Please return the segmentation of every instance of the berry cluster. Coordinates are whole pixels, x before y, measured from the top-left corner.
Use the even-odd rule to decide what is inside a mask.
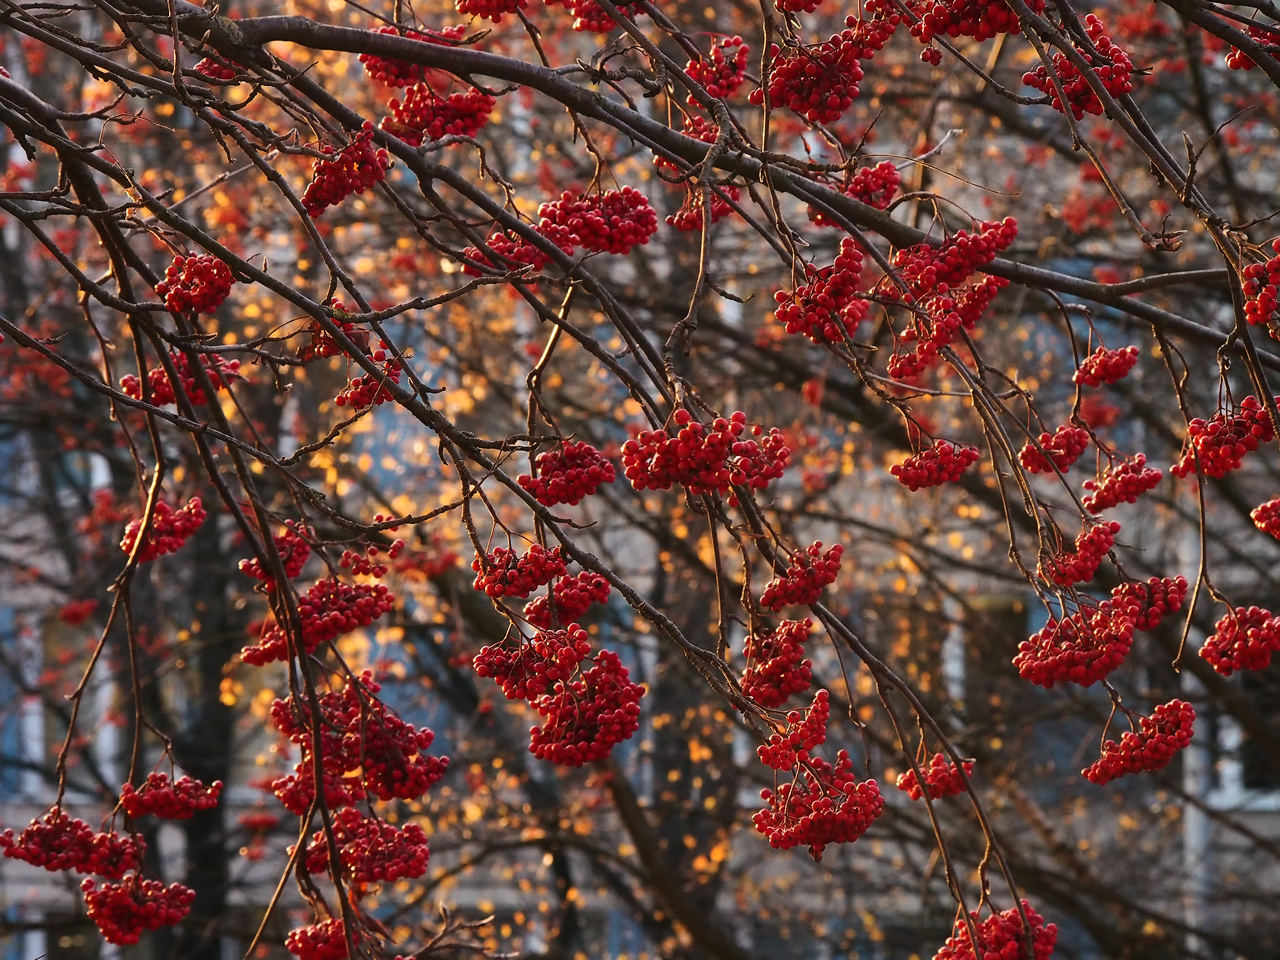
[[[506,14],[515,13],[527,7],[527,0],[455,0],[455,10],[462,15],[488,19],[497,24]]]
[[[935,440],[929,447],[890,468],[890,473],[913,492],[920,489],[958,481],[963,471],[979,459],[980,455],[978,448],[943,440]]]
[[[1125,377],[1136,364],[1138,359],[1138,347],[1130,345],[1118,350],[1109,350],[1100,346],[1084,360],[1073,375],[1073,384],[1095,387],[1105,384],[1112,384]]]
[[[344,550],[340,557],[339,566],[354,576],[369,576],[379,580],[388,573],[388,565],[380,560],[383,550],[380,544],[371,544],[362,551]],[[395,561],[404,550],[405,542],[401,539],[395,539],[387,549],[388,559]],[[373,521],[379,524],[384,518],[378,514]]]
[[[210,786],[184,775],[171,783],[167,774],[152,772],[138,791],[130,784],[123,785],[120,792],[121,805],[129,817],[141,817],[149,814],[165,820],[189,820],[197,811],[215,808],[223,786],[222,781],[214,781]]]
[[[676,213],[665,217],[665,223],[681,232],[700,231],[703,227],[703,207],[704,195],[702,189],[692,184],[686,183],[686,193],[680,209]],[[732,208],[726,200],[713,191],[711,195],[711,222],[715,223],[732,212]],[[719,185],[719,189],[734,203],[740,199],[740,189],[732,185]]]
[[[579,680],[558,682],[552,691],[537,698],[532,705],[543,719],[543,723],[532,728],[530,734],[530,751],[535,757],[560,765],[577,767],[607,757],[615,745],[631,737],[639,727],[639,701],[645,689],[630,681],[628,672],[615,652],[603,649],[596,656],[590,669],[583,671]]]
[[[611,16],[593,0],[563,0],[567,11],[575,17],[572,27],[575,31],[584,32],[607,33],[613,30],[617,25]],[[622,16],[632,20],[639,13],[638,8],[628,2],[615,4]],[[549,0],[548,5],[554,5],[555,0]]]
[[[891,257],[891,263],[900,279],[906,283],[917,301],[943,285],[952,288],[963,284],[978,270],[990,262],[1010,245],[1017,236],[1017,222],[1011,217],[998,222],[980,221],[976,232],[959,230],[937,246],[923,243],[900,249]]]
[[[163,298],[169,309],[175,312],[211,313],[218,308],[227,297],[235,281],[228,265],[210,255],[188,257],[176,256],[166,270],[165,279],[155,286],[156,293]]]
[[[556,448],[538,455],[535,461],[536,477],[522,474],[517,478],[521,487],[530,493],[544,506],[564,504],[577,505],[582,499],[595,493],[602,484],[613,482],[616,477],[615,466],[593,446],[585,442],[564,441]]]
[[[290,931],[285,940],[285,948],[301,960],[347,960],[349,954],[343,922],[340,918],[333,918]]]
[[[145,932],[176,924],[186,916],[195,898],[195,891],[177,883],[166,885],[159,881],[139,878],[136,874],[119,883],[105,883],[99,886],[94,880],[87,878],[81,884],[88,916],[98,927],[104,939],[109,943],[125,946],[136,944]]]
[[[1040,434],[1038,439],[1039,445],[1043,450],[1043,454],[1029,442],[1019,451],[1019,461],[1026,470],[1034,474],[1043,473],[1052,473],[1054,466],[1064,474],[1086,449],[1090,439],[1088,431],[1070,424],[1064,424],[1056,429],[1052,435],[1046,432]]]
[[[808,689],[812,679],[811,664],[804,656],[804,643],[808,640],[813,624],[811,619],[800,621],[782,620],[773,631],[747,635],[743,652],[747,662],[742,679],[742,692],[762,706],[770,708],[781,706],[794,694]]]
[[[665,430],[642,431],[622,445],[623,472],[636,490],[665,490],[677,483],[684,485],[693,496],[713,493],[726,494],[731,486],[743,485],[762,490],[772,480],[781,477],[792,453],[779,430],[773,427],[760,441],[738,439],[746,428],[745,414],[735,410],[728,419],[716,418],[708,431],[685,410],[676,410],[674,420],[679,429],[674,437]],[[761,437],[763,429],[755,425],[751,433]]]
[[[1113,599],[1100,604],[1095,608],[1081,608],[1074,614],[1061,621],[1051,617],[1045,627],[1021,643],[1013,662],[1022,677],[1035,685],[1050,689],[1058,682],[1071,682],[1087,687],[1104,678],[1124,661],[1132,647],[1136,601]]]
[[[610,582],[603,576],[591,571],[584,571],[576,576],[566,575],[556,580],[552,587],[552,598],[542,595],[524,606],[524,616],[534,627],[545,628],[552,626],[553,612],[559,623],[569,623],[579,620],[593,604],[607,603],[611,590]]]
[[[370,54],[360,54],[359,60],[371,79],[391,87],[406,87],[421,82],[428,74],[427,68],[411,62],[384,58]],[[454,46],[466,36],[466,28],[463,24],[447,27],[440,31],[420,31],[388,25],[378,28],[372,32],[390,35],[399,35],[414,41]]]
[[[475,89],[452,93],[444,97],[439,96],[426,83],[419,83],[408,88],[402,98],[394,98],[389,101],[390,116],[383,118],[379,125],[384,131],[409,144],[419,146],[428,141],[436,141],[448,136],[472,137],[486,125],[496,105],[496,100],[493,96]]]
[[[447,770],[448,758],[426,755],[435,737],[430,728],[416,729],[374,696],[381,688],[366,671],[359,684],[349,683],[339,692],[329,692],[320,697],[326,794],[331,777],[336,799],[331,800],[333,807],[345,806],[368,795],[381,800],[420,800]],[[298,800],[304,813],[314,794],[312,734],[299,717],[306,716],[294,701],[276,700],[271,709],[272,719],[280,732],[302,748],[302,761],[296,768],[295,776],[278,779],[271,785],[287,808],[296,813]],[[313,777],[309,783],[302,779],[303,772]]]
[[[1113,97],[1123,96],[1133,89],[1133,65],[1127,53],[1115,44],[1105,33],[1105,28],[1099,17],[1089,13],[1085,19],[1085,26],[1089,39],[1099,58],[1077,44],[1076,49],[1091,67],[1104,88]],[[1053,67],[1061,82],[1061,86],[1076,120],[1082,120],[1085,114],[1100,116],[1104,111],[1103,104],[1085,78],[1070,61],[1065,53],[1057,52],[1053,56]],[[1024,74],[1023,80],[1025,84],[1050,96],[1053,109],[1065,113],[1062,101],[1043,62],[1033,71]]]
[[[66,870],[99,875],[116,881],[138,866],[141,858],[141,848],[133,838],[120,836],[114,833],[96,832],[87,824],[55,808],[34,820],[17,836],[9,829],[0,834],[0,845],[6,858],[16,859],[53,872]]]
[[[796,551],[783,577],[770,580],[760,597],[761,606],[770,610],[777,611],[788,605],[807,605],[817,601],[825,587],[834,582],[838,574],[844,547],[837,543],[823,553],[822,544],[819,540],[802,551]]]
[[[965,783],[956,765],[943,752],[933,755],[924,773],[925,786],[931,799],[936,799],[965,793]],[[897,778],[896,787],[907,793],[911,800],[920,800],[924,795],[924,791],[918,781],[914,770],[909,769]],[[962,762],[965,777],[971,776],[975,762],[967,760]]]
[[[657,215],[645,195],[630,186],[625,186],[620,190],[612,190],[579,198],[567,191],[557,200],[544,203],[539,207],[539,232],[552,238],[556,228],[568,234],[570,253],[578,244],[588,251],[621,255],[628,254],[633,247],[646,244],[657,229]],[[557,238],[557,245],[564,246]]]
[[[306,328],[311,341],[299,352],[299,358],[303,363],[344,354],[345,348],[317,321],[312,319]],[[349,313],[340,299],[332,298],[327,304],[334,313],[333,322],[342,332],[363,353],[367,354],[371,336],[366,328],[358,327],[352,320],[344,319]]]
[[[883,161],[873,166],[860,167],[851,177],[847,176],[843,184],[834,187],[844,195],[878,209],[883,210],[888,208],[901,183],[901,175],[896,166],[890,161]],[[834,226],[838,225],[810,206],[809,218],[816,226]]]
[[[367,817],[354,807],[346,807],[333,813],[332,827],[343,871],[357,884],[370,884],[418,878],[425,874],[429,857],[428,839],[422,827],[413,821],[399,827],[375,817]],[[305,851],[305,867],[310,874],[326,873],[329,866],[329,847],[324,830],[314,834]]]
[[[1205,475],[1219,478],[1240,467],[1245,455],[1256,450],[1260,443],[1274,440],[1274,431],[1270,417],[1256,397],[1250,396],[1241,401],[1238,414],[1220,411],[1207,421],[1202,418],[1194,418],[1189,424],[1183,452],[1179,461],[1169,469],[1173,475],[1183,479],[1197,469]]]
[[[325,145],[322,150],[325,156],[315,160],[312,169],[312,179],[301,198],[302,205],[311,218],[319,217],[328,207],[337,205],[351,194],[361,194],[383,180],[390,165],[390,159],[387,150],[373,146],[373,125],[366,121],[361,131],[354,136],[346,146],[336,153],[331,145]]]
[[[858,83],[864,78],[859,59],[871,56],[876,50],[868,50],[864,40],[846,29],[823,42],[781,50],[776,44],[771,45],[770,57],[772,66],[768,81],[768,93],[771,106],[785,106],[813,123],[828,123],[838,120],[851,105],[859,93]],[[758,88],[748,98],[756,106],[764,103],[764,89]]]
[[[216,83],[234,82],[239,75],[238,69],[228,62],[217,56],[210,56],[202,59],[195,64],[194,70],[209,80]]]
[[[1250,515],[1256,526],[1259,530],[1280,539],[1280,498],[1275,498],[1260,505],[1253,510]]]
[[[790,292],[780,290],[774,294],[778,305],[776,317],[789,334],[802,334],[816,344],[843,343],[854,334],[866,315],[870,305],[869,301],[858,297],[863,261],[863,255],[853,238],[846,237],[841,242],[840,251],[832,265],[819,269],[810,264],[806,266],[807,282]]]
[[[815,694],[812,704],[803,715],[798,711],[790,711],[787,716],[788,727],[785,733],[773,733],[768,743],[757,748],[758,756],[765,765],[777,771],[786,771],[809,761],[809,751],[825,742],[830,711],[828,690],[822,689]]]
[[[1276,315],[1277,302],[1280,301],[1280,239],[1272,241],[1272,252],[1277,254],[1263,263],[1249,263],[1242,271],[1242,289],[1245,299],[1243,308],[1246,319],[1249,323],[1269,325]]]
[[[930,45],[935,36],[946,36],[953,39],[964,36],[980,41],[990,39],[1000,34],[1021,33],[1018,17],[1004,0],[925,0],[918,5],[919,21],[911,25],[909,33],[923,44]],[[1045,0],[1030,0],[1028,5],[1034,13],[1045,9]],[[885,9],[892,9],[892,3],[883,3]],[[939,62],[929,58],[926,62]],[[867,7],[874,10],[879,7]]]
[[[1109,739],[1103,745],[1100,759],[1082,771],[1085,778],[1097,785],[1103,785],[1117,778],[1131,773],[1159,771],[1167,767],[1177,752],[1189,745],[1193,735],[1193,726],[1196,714],[1192,706],[1184,701],[1176,699],[1155,708],[1151,717],[1140,718],[1140,731],[1124,733],[1119,743]]]
[[[376,378],[367,373],[352,378],[335,397],[335,404],[340,407],[347,407],[353,410],[360,410],[388,402],[394,399],[388,385],[399,383],[403,367],[399,358],[388,354],[385,343],[380,341],[379,348],[370,355],[373,361],[382,365],[382,374]]]
[[[802,767],[795,781],[783,784],[774,791],[766,789],[760,793],[767,806],[752,817],[755,827],[776,849],[789,849],[804,844],[815,859],[819,861],[826,844],[855,842],[882,812],[885,804],[875,780],[858,782],[852,771],[852,763],[846,751],[841,750],[834,765],[815,757]]]
[[[1269,56],[1276,60],[1280,60],[1280,42],[1277,42],[1277,27],[1273,24],[1265,25],[1259,24],[1249,24],[1246,31],[1251,39],[1260,44]],[[1256,65],[1253,59],[1234,46],[1229,48],[1225,58],[1225,65],[1232,70],[1251,70]]]
[[[1200,648],[1200,654],[1220,675],[1229,676],[1238,669],[1263,670],[1270,664],[1273,653],[1280,651],[1280,619],[1263,607],[1232,608],[1215,625],[1215,631]]]
[[[1019,911],[1013,908],[997,913],[980,922],[977,910],[970,915],[976,929],[977,943],[972,940],[967,923],[963,917],[956,919],[953,933],[935,955],[933,960],[1049,960],[1054,951],[1058,933],[1056,925],[1045,923],[1042,916],[1023,899],[1021,905],[1030,926],[1033,956],[1028,959],[1025,945],[1027,938]]]
[[[1083,486],[1089,493],[1082,498],[1082,505],[1089,511],[1096,514],[1125,502],[1134,503],[1140,495],[1156,487],[1164,477],[1160,469],[1147,467],[1145,454],[1139,453],[1109,467],[1098,480],[1086,480]]]
[[[535,542],[524,555],[517,555],[509,548],[497,547],[482,558],[478,557],[472,562],[472,569],[478,573],[472,587],[494,598],[505,597],[525,598],[536,589],[567,573],[566,567],[558,546],[549,551]]]
[[[239,360],[227,360],[217,353],[201,353],[200,359],[215,390],[220,391],[227,389],[232,382],[241,379]],[[208,404],[208,397],[191,372],[187,353],[171,352],[170,357],[181,382],[182,392],[194,407]],[[147,377],[151,403],[160,406],[176,402],[177,394],[166,370],[161,365],[149,369]],[[122,393],[134,399],[143,400],[140,380],[135,374],[129,374],[122,377],[120,381]]]
[[[316,581],[304,596],[298,599],[298,611],[302,629],[300,654],[312,654],[320,646],[342,635],[371,624],[394,607],[394,598],[384,584],[348,584],[333,578],[324,578]],[[242,648],[241,659],[246,663],[257,666],[276,661],[286,661],[291,657],[287,633],[279,623],[273,622],[265,625],[257,643]]]
[[[312,549],[309,539],[314,532],[307,526],[296,521],[288,520],[280,534],[273,537],[275,548],[284,568],[287,577],[294,578],[300,574],[311,554]],[[257,558],[241,559],[238,568],[241,572],[262,582],[271,590],[275,585],[274,578],[263,570]]]
[[[137,550],[137,563],[144,563],[177,550],[200,528],[207,516],[200,497],[194,496],[181,509],[175,510],[164,500],[156,501],[146,541]],[[143,518],[131,520],[126,527],[120,542],[120,548],[127,554],[132,554],[142,526]]]
[[[741,36],[721,37],[710,47],[709,57],[689,61],[685,69],[689,77],[701,85],[712,98],[729,98],[739,89],[744,81],[749,48]],[[690,106],[696,106],[697,102],[691,95],[686,99]]]
[[[1188,589],[1187,580],[1181,576],[1174,578],[1152,578],[1145,582],[1133,582],[1123,583],[1114,588],[1111,595],[1113,600],[1130,607],[1136,630],[1148,631],[1157,628],[1165,616],[1180,611]]]
[[[494,679],[508,700],[535,700],[556,684],[570,679],[578,665],[590,655],[591,647],[587,633],[576,623],[570,623],[567,628],[560,630],[549,629],[539,630],[531,641],[522,642],[514,652],[504,645],[485,645],[472,662],[478,676]]]
[[[1070,586],[1092,580],[1102,560],[1111,550],[1121,526],[1117,521],[1105,523],[1096,523],[1080,533],[1075,540],[1075,551],[1055,554],[1037,570],[1040,577],[1058,586]]]

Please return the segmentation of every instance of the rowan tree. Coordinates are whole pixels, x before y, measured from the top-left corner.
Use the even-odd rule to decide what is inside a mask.
[[[1276,556],[1280,245],[1273,232],[1280,16],[1269,3],[880,0],[711,5],[600,0],[196,6],[174,0],[62,5],[4,4],[0,405],[4,586],[19,619],[3,655],[13,688],[42,702],[58,738],[46,755],[7,757],[46,779],[48,806],[0,837],[6,858],[67,875],[103,941],[184,957],[221,956],[222,944],[304,958],[482,955],[754,958],[771,954],[969,957],[1263,957],[1275,953],[1278,845],[1227,787],[1278,788]],[[167,820],[185,837],[180,876],[158,852]]]

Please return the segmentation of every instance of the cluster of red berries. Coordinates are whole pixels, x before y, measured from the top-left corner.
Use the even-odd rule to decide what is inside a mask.
[[[1242,272],[1242,289],[1245,299],[1243,309],[1247,321],[1252,324],[1269,324],[1275,318],[1277,305],[1280,300],[1280,239],[1272,242],[1272,251],[1278,255],[1269,259],[1264,263],[1251,263],[1245,266]]]
[[[497,24],[506,14],[515,13],[527,7],[527,0],[456,0],[455,9],[460,15],[477,17],[490,20]]]
[[[496,105],[495,97],[476,89],[471,89],[441,97],[426,83],[418,83],[408,88],[402,98],[392,98],[387,105],[391,115],[380,120],[380,128],[401,140],[415,146],[453,136],[472,137],[486,125]]]
[[[639,701],[645,689],[630,681],[628,672],[615,652],[603,649],[596,656],[590,669],[582,672],[579,680],[557,682],[552,691],[537,698],[532,704],[544,721],[530,730],[530,752],[536,757],[559,765],[576,767],[606,758],[615,745],[631,737],[639,727]]]
[[[1115,350],[1108,350],[1104,347],[1100,346],[1084,360],[1073,375],[1073,384],[1095,387],[1105,384],[1112,384],[1125,377],[1137,363],[1139,352],[1136,346],[1131,345]]]
[[[194,70],[209,80],[218,83],[233,82],[239,75],[238,69],[222,58],[217,56],[210,56],[202,59],[195,64]]]
[[[768,743],[757,748],[758,757],[767,766],[778,771],[786,771],[809,761],[809,751],[825,742],[830,711],[828,690],[822,689],[815,694],[812,704],[803,715],[798,711],[790,711],[787,716],[788,727],[785,733],[773,733]]]
[[[800,769],[796,781],[780,785],[775,791],[765,789],[760,793],[767,806],[752,817],[755,827],[776,849],[790,849],[799,845],[806,845],[815,860],[819,860],[827,844],[853,842],[860,838],[883,810],[885,803],[875,780],[857,781],[848,752],[841,750],[834,765],[815,757]]]
[[[576,576],[566,575],[555,581],[552,587],[552,598],[542,595],[524,606],[524,616],[534,627],[545,628],[552,626],[552,612],[560,623],[569,623],[579,620],[593,604],[607,603],[611,590],[610,582],[603,576],[591,571],[584,571]]]
[[[477,572],[472,588],[495,598],[506,597],[525,598],[537,588],[568,572],[559,547],[548,550],[535,542],[524,555],[517,555],[512,549],[497,547],[483,558],[477,557],[472,564],[472,569]]]
[[[347,584],[334,578],[323,578],[315,582],[298,602],[298,611],[302,629],[301,643],[303,650],[298,653],[312,654],[320,646],[342,635],[367,626],[394,608],[394,598],[384,584]],[[241,659],[246,663],[257,666],[276,661],[288,661],[290,654],[287,634],[278,622],[265,625],[257,643],[242,648]]]
[[[858,296],[864,256],[853,238],[846,237],[841,242],[839,253],[832,265],[820,269],[806,264],[807,283],[801,285],[791,292],[780,290],[774,294],[777,303],[776,318],[790,334],[802,334],[816,344],[843,343],[854,334],[866,315],[871,302]]]
[[[340,918],[333,918],[290,931],[285,940],[285,948],[301,960],[347,960],[349,953],[343,922]]]
[[[198,811],[216,808],[223,784],[220,780],[208,785],[184,775],[171,783],[166,773],[152,772],[138,791],[130,784],[123,785],[120,792],[121,805],[129,817],[141,817],[149,814],[165,820],[188,820]]]
[[[978,270],[989,263],[1016,239],[1018,228],[1016,219],[1006,218],[1001,221],[979,221],[976,231],[958,230],[938,246],[922,243],[897,250],[890,260],[899,278],[906,283],[917,300],[944,285],[949,289],[963,284]]]
[[[1247,32],[1251,39],[1260,44],[1273,59],[1280,60],[1280,42],[1277,42],[1277,29],[1275,25],[1250,24],[1247,28]],[[1256,65],[1253,59],[1234,46],[1229,48],[1225,58],[1225,65],[1232,70],[1251,70]]]
[[[219,354],[201,353],[200,359],[215,390],[219,392],[228,388],[231,383],[242,378],[239,372],[240,360],[227,360]],[[193,406],[200,406],[208,403],[208,397],[191,372],[187,355],[180,352],[171,352],[170,357],[181,382],[182,392]],[[150,391],[150,402],[158,406],[175,403],[177,395],[167,372],[161,365],[149,369],[147,378]],[[134,399],[143,400],[140,380],[135,374],[127,374],[120,379],[122,393]]]
[[[681,232],[690,232],[702,230],[704,221],[703,216],[704,194],[701,188],[692,184],[685,183],[686,194],[680,209],[676,213],[665,217],[665,223]],[[715,223],[732,212],[732,208],[726,200],[716,193],[711,192],[711,222]],[[732,201],[737,202],[740,197],[740,189],[732,185],[719,185],[719,189]]]
[[[646,244],[657,229],[657,215],[645,195],[630,186],[625,186],[620,190],[610,190],[600,194],[578,196],[566,190],[560,198],[540,205],[538,231],[570,253],[579,245],[588,251],[622,255],[630,252],[633,247]]]
[[[325,145],[321,151],[326,155],[313,161],[312,178],[301,198],[302,205],[311,218],[319,217],[328,207],[337,205],[352,194],[361,194],[383,180],[390,165],[390,159],[387,150],[373,146],[373,125],[366,121],[361,131],[354,136],[346,146],[336,153],[331,145]]]
[[[176,924],[186,916],[195,898],[195,891],[177,883],[166,885],[159,881],[139,878],[136,874],[118,883],[106,883],[99,885],[88,877],[81,884],[88,916],[98,927],[104,939],[109,943],[125,946],[136,944],[145,932]]]
[[[420,800],[445,773],[449,759],[426,754],[434,739],[433,731],[407,723],[375,696],[380,687],[366,671],[359,681],[364,693],[357,692],[355,683],[349,683],[339,692],[329,692],[320,697],[325,776],[333,776],[340,791],[351,795],[352,799],[333,804],[342,807],[367,795],[383,800]],[[303,763],[298,766],[299,773],[305,765],[310,773],[312,738],[295,701],[275,700],[271,710],[271,718],[280,732],[302,748]],[[305,790],[308,804],[313,793],[313,782],[287,784]]]
[[[1275,498],[1260,505],[1253,510],[1250,515],[1256,526],[1259,530],[1280,539],[1280,498]]]
[[[1076,50],[1092,68],[1103,86],[1112,97],[1123,96],[1133,89],[1133,65],[1127,53],[1115,44],[1106,34],[1104,25],[1096,15],[1088,14],[1085,19],[1085,29],[1099,59],[1095,61],[1094,54],[1077,45]],[[1065,53],[1056,52],[1053,57],[1053,67],[1061,81],[1061,87],[1076,120],[1082,120],[1085,114],[1100,116],[1104,111],[1103,104],[1085,78],[1070,61]],[[1024,74],[1023,83],[1050,96],[1053,109],[1065,113],[1063,104],[1044,64],[1040,64],[1035,70]]]
[[[665,430],[642,431],[622,446],[622,462],[624,474],[636,490],[665,490],[678,483],[684,485],[693,496],[713,493],[726,494],[731,485],[744,485],[761,490],[772,480],[781,477],[792,454],[780,431],[773,427],[761,441],[738,439],[746,428],[745,413],[734,410],[729,419],[721,418],[714,420],[709,431],[685,409],[676,410],[674,420],[679,429],[675,437]],[[756,425],[751,431],[758,437],[764,432]]]
[[[225,263],[210,255],[188,257],[176,256],[166,270],[165,279],[155,286],[156,293],[163,298],[169,309],[175,312],[211,313],[219,307],[227,297],[235,281],[230,269]]]
[[[339,566],[354,576],[367,576],[377,579],[384,577],[388,571],[388,565],[380,560],[383,548],[377,544],[371,544],[362,551],[344,550],[340,557]],[[405,542],[401,539],[395,539],[387,549],[387,558],[393,561],[397,559],[405,548]]]
[[[920,20],[910,26],[910,34],[924,44],[930,44],[935,36],[946,36],[953,39],[964,36],[980,41],[990,39],[1000,34],[1021,33],[1020,24],[1016,14],[1004,0],[924,0],[916,9]],[[1029,5],[1033,12],[1041,12],[1045,7],[1045,0],[1030,0]],[[893,6],[886,2],[885,8]]]
[[[1013,662],[1022,677],[1035,685],[1050,689],[1058,682],[1072,682],[1086,688],[1104,678],[1124,661],[1132,647],[1136,601],[1113,599],[1100,604],[1095,608],[1082,607],[1075,613],[1061,621],[1051,617],[1045,627],[1021,643]]]
[[[690,78],[700,84],[710,97],[717,98],[729,98],[741,87],[744,81],[749,48],[740,35],[729,37],[722,37],[711,45],[708,57],[688,61],[686,72]],[[686,99],[690,106],[696,106],[697,102],[691,95]]]
[[[1238,413],[1220,411],[1207,421],[1202,418],[1194,418],[1189,424],[1183,453],[1179,461],[1169,469],[1172,474],[1181,479],[1198,469],[1207,476],[1219,478],[1240,467],[1245,455],[1256,450],[1260,443],[1274,440],[1274,431],[1270,417],[1256,397],[1250,396],[1241,401]]]
[[[148,562],[160,556],[175,552],[200,528],[207,516],[200,497],[194,496],[180,509],[175,510],[164,500],[156,501],[147,538],[138,549],[137,556],[138,564]],[[132,553],[142,528],[143,518],[131,520],[126,527],[120,542],[120,548],[127,554]]]
[[[957,481],[965,470],[980,458],[978,447],[954,443],[946,440],[935,440],[929,447],[890,468],[890,473],[911,491]]]
[[[570,623],[564,630],[547,629],[539,630],[531,641],[523,642],[513,651],[505,645],[485,645],[473,660],[474,669],[479,676],[492,679],[499,685],[507,699],[533,701],[557,683],[569,680],[577,667],[592,652],[587,632],[576,623]]]
[[[1123,583],[1114,588],[1111,595],[1113,600],[1128,607],[1133,617],[1135,629],[1145,631],[1152,630],[1159,626],[1165,616],[1178,612],[1181,608],[1188,590],[1188,583],[1184,576],[1173,578],[1152,578],[1144,582],[1139,581]]]
[[[901,183],[901,175],[896,166],[890,161],[883,161],[875,165],[860,167],[851,177],[847,177],[843,184],[834,187],[844,195],[878,209],[883,210],[888,208]],[[838,226],[820,212],[810,206],[809,218],[816,226]]]
[[[563,441],[557,448],[538,455],[535,460],[536,477],[524,474],[517,478],[519,485],[545,506],[564,504],[577,505],[582,499],[595,493],[602,484],[614,482],[616,476],[615,467],[599,450],[584,441]]]
[[[308,539],[315,534],[309,527],[296,521],[287,520],[283,530],[273,538],[275,548],[284,568],[287,577],[292,578],[299,576],[313,550]],[[262,582],[269,588],[274,588],[274,578],[263,570],[258,558],[241,559],[238,568],[241,572]]]
[[[17,836],[9,829],[0,834],[0,845],[6,858],[16,859],[53,872],[67,870],[100,875],[116,881],[137,867],[141,859],[141,846],[132,838],[104,832],[96,832],[87,824],[55,808],[34,820]]]
[[[427,68],[412,62],[385,58],[367,53],[359,55],[359,60],[371,79],[391,87],[407,87],[420,82],[428,75]],[[466,36],[466,27],[460,24],[437,31],[421,31],[388,25],[375,29],[375,33],[400,36],[414,41],[453,46]]]
[[[566,9],[575,18],[572,26],[575,31],[584,32],[607,33],[613,30],[617,25],[614,19],[594,0],[563,0]],[[637,7],[629,3],[615,3],[620,14],[628,19],[633,19],[640,12]],[[548,5],[554,5],[555,0],[549,0]]]
[[[1038,572],[1042,578],[1058,586],[1068,586],[1092,580],[1102,560],[1111,550],[1121,526],[1117,521],[1105,523],[1096,523],[1080,533],[1076,538],[1074,551],[1060,553],[1050,557],[1046,563],[1041,565]]]
[[[742,692],[762,706],[769,708],[782,706],[793,694],[809,689],[812,679],[811,664],[804,656],[804,643],[808,640],[813,624],[811,619],[799,621],[782,620],[774,630],[748,635],[745,640],[744,653],[747,663],[742,679]]]
[[[822,542],[818,540],[803,551],[796,551],[783,577],[772,579],[765,587],[760,599],[761,606],[770,610],[777,611],[788,605],[807,605],[817,601],[825,587],[834,582],[838,575],[844,549],[841,544],[835,544],[823,553]]]
[[[300,351],[299,358],[304,364],[314,360],[332,357],[345,353],[345,349],[317,320],[311,320],[306,329],[310,338],[309,343]],[[334,311],[333,322],[342,332],[362,353],[367,353],[370,341],[369,331],[344,318],[350,314],[341,299],[331,298],[327,305]]]
[[[397,826],[375,817],[367,817],[354,807],[346,807],[333,813],[332,827],[343,871],[357,884],[371,884],[418,878],[425,874],[429,857],[428,839],[422,827],[413,821]],[[319,829],[313,836],[305,851],[305,867],[310,874],[325,873],[329,866],[329,846],[325,832]]]
[[[1220,675],[1229,676],[1238,669],[1263,670],[1270,664],[1273,653],[1280,651],[1280,619],[1264,608],[1251,607],[1230,609],[1215,625],[1215,631],[1200,648],[1200,654]]]
[[[940,752],[933,755],[924,772],[925,785],[932,800],[965,793],[965,783],[956,764],[950,761],[945,753]],[[897,778],[896,787],[907,793],[911,800],[919,800],[925,795],[914,770],[909,769]],[[971,776],[974,766],[974,761],[966,760],[962,762],[965,777]]]
[[[1064,424],[1056,429],[1052,435],[1046,432],[1040,434],[1038,441],[1043,453],[1038,450],[1029,442],[1022,447],[1019,453],[1019,461],[1026,470],[1034,474],[1045,473],[1052,473],[1055,465],[1059,471],[1066,473],[1087,447],[1090,440],[1088,431],[1070,424]]]
[[[1085,778],[1097,785],[1103,785],[1117,778],[1131,773],[1159,771],[1167,767],[1177,752],[1189,745],[1192,739],[1195,711],[1189,703],[1176,699],[1155,707],[1152,716],[1141,718],[1139,732],[1131,731],[1124,733],[1119,743],[1109,739],[1103,745],[1100,759],[1082,771]]]
[[[785,106],[813,123],[828,123],[838,120],[851,105],[859,93],[858,83],[864,78],[859,59],[869,56],[861,39],[850,30],[845,30],[820,43],[799,46],[782,50],[775,44],[771,45],[770,56],[772,66],[768,81],[768,93],[771,106]],[[756,88],[749,97],[751,104],[764,104],[764,88]]]
[[[1147,467],[1145,454],[1140,453],[1109,467],[1098,480],[1086,480],[1083,486],[1089,493],[1082,498],[1082,504],[1089,512],[1098,513],[1116,506],[1123,502],[1134,503],[1140,495],[1156,487],[1164,477],[1160,469]]]
[[[390,385],[399,383],[403,367],[400,358],[388,354],[385,343],[380,341],[379,346],[370,356],[373,361],[382,365],[382,374],[376,378],[367,373],[352,378],[335,397],[335,404],[340,407],[347,407],[353,410],[360,410],[391,401],[393,397],[390,390]]]
[[[933,960],[1049,960],[1056,945],[1058,932],[1055,924],[1045,924],[1044,919],[1025,899],[1020,903],[1030,926],[1033,956],[1028,958],[1026,952],[1027,935],[1019,912],[1015,907],[995,914],[980,922],[978,911],[971,912],[970,916],[976,928],[977,944],[972,940],[967,923],[963,917],[956,919],[953,933],[935,955]]]

